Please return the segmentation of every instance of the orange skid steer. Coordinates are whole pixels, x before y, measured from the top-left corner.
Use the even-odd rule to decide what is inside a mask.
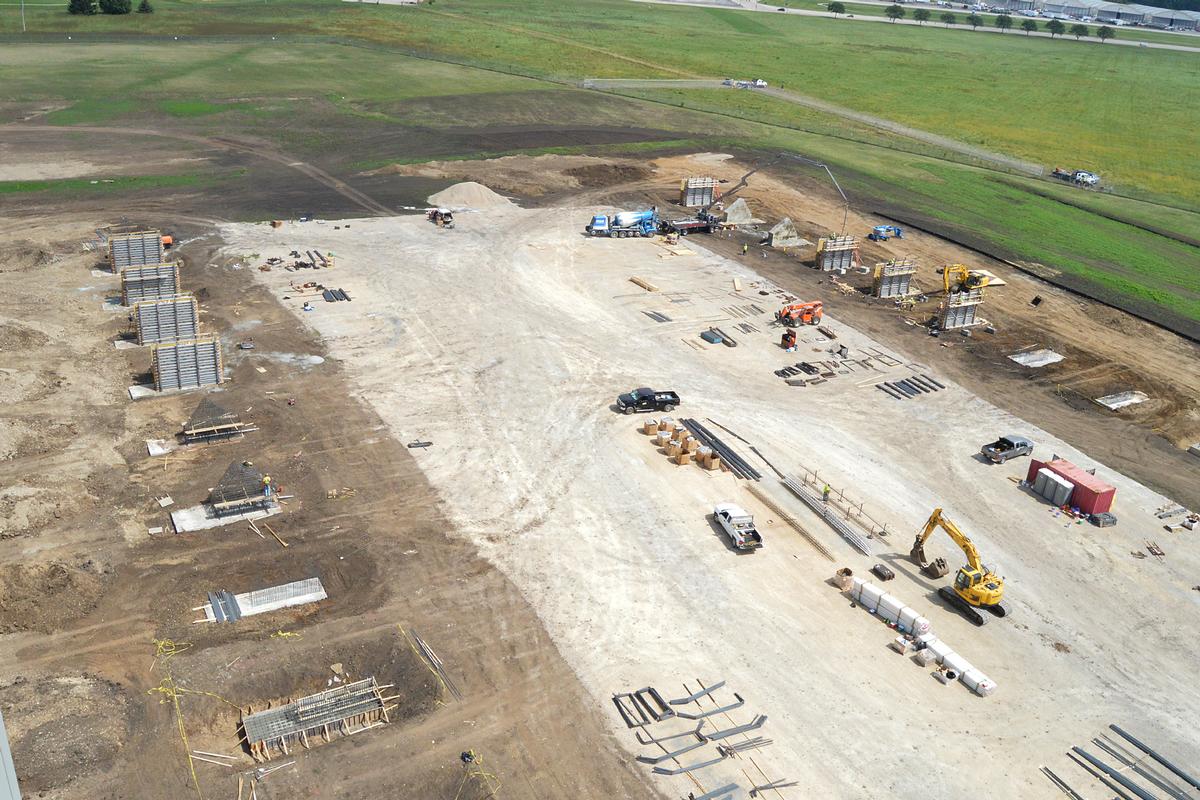
[[[783,306],[775,315],[776,321],[790,327],[796,327],[803,324],[810,325],[820,325],[823,315],[823,303],[819,301],[812,301]]]

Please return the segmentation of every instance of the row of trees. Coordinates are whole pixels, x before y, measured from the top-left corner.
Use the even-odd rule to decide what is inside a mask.
[[[117,15],[128,14],[133,10],[132,0],[97,0],[76,0],[68,0],[68,13],[75,15],[92,15],[98,12]],[[137,8],[137,12],[146,14],[154,12],[150,0],[141,0]]]
[[[1055,19],[1045,22],[1045,29],[1053,37],[1068,33],[1079,39],[1090,35],[1090,29],[1084,24],[1074,24],[1069,27],[1062,21]],[[1015,25],[1012,16],[1003,13],[996,16],[993,25],[1004,33]],[[894,22],[905,17],[907,12],[903,5],[893,4],[884,10],[885,15]],[[913,19],[922,25],[932,19],[932,11],[926,8],[916,8],[913,12]],[[1028,34],[1040,30],[1038,23],[1033,19],[1024,17],[1019,27]],[[1101,26],[1096,29],[1096,35],[1102,42],[1115,37],[1115,32],[1110,26]],[[942,12],[938,19],[948,27],[958,24],[958,16],[950,12]],[[984,23],[984,18],[977,14],[972,13],[965,16],[965,23],[976,29]],[[836,15],[845,13],[845,5],[840,2],[832,2],[827,5],[827,10]]]

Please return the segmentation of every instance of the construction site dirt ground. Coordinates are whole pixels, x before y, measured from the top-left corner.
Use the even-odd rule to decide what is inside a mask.
[[[256,766],[239,746],[238,709],[258,709],[330,687],[338,664],[344,680],[373,676],[395,697],[391,726],[296,754],[298,763],[270,775],[258,788],[258,797],[485,797],[488,788],[464,772],[459,753],[473,749],[510,797],[636,797],[640,782],[631,765],[613,756],[615,744],[531,607],[511,582],[452,531],[416,461],[368,406],[350,397],[348,378],[322,345],[245,272],[211,266],[213,228],[177,225],[184,287],[201,297],[203,329],[219,333],[228,343],[254,338],[255,351],[226,351],[227,383],[208,395],[258,428],[239,441],[182,449],[158,458],[147,455],[146,439],[172,438],[205,392],[186,392],[130,402],[126,387],[147,377],[148,350],[115,348],[114,341],[127,329],[126,310],[106,302],[119,288],[113,276],[97,269],[98,254],[80,249],[108,219],[85,221],[57,219],[3,221],[7,241],[0,276],[0,424],[0,700],[25,796],[48,798],[163,798],[235,796],[239,775]],[[202,502],[230,463],[242,459],[266,469],[290,499],[270,524],[290,546],[257,536],[243,522],[189,535],[171,535],[169,512]],[[330,599],[225,625],[193,625],[210,590],[247,591],[314,576],[322,578]],[[198,789],[191,779],[171,702],[175,687],[189,744],[193,749],[238,755],[237,769],[197,762]],[[436,651],[463,695],[461,703],[449,695],[400,633],[411,628]]]
[[[1179,688],[1199,654],[1190,630],[1198,596],[1194,534],[1165,532],[1149,512],[1168,501],[1121,474],[1195,507],[1200,477],[1178,445],[1195,436],[1200,359],[1193,344],[989,262],[1010,284],[988,301],[997,336],[938,342],[890,307],[840,293],[790,253],[736,263],[743,239],[695,238],[698,255],[669,257],[651,241],[587,241],[580,231],[599,203],[665,202],[688,173],[737,178],[745,165],[714,155],[657,158],[655,171],[623,159],[546,159],[532,166],[497,160],[346,180],[394,206],[469,177],[518,194],[529,208],[459,214],[455,231],[439,231],[419,217],[299,225],[215,227],[278,202],[333,218],[360,214],[350,196],[302,171],[193,144],[183,153],[231,168],[252,165],[247,193],[204,187],[72,200],[45,194],[0,221],[0,701],[26,792],[48,798],[184,797],[195,793],[164,680],[174,679],[192,748],[237,753],[236,707],[258,708],[329,686],[334,666],[399,687],[393,726],[313,749],[260,784],[259,797],[455,797],[465,776],[458,754],[474,748],[508,797],[642,797],[697,789],[631,761],[635,739],[617,720],[609,695],[653,684],[671,698],[722,678],[747,700],[728,724],[766,713],[771,748],[698,774],[706,787],[790,777],[814,792],[856,797],[973,792],[983,778],[1008,797],[1047,793],[1036,764],[1072,768],[1060,753],[1117,721],[1182,761],[1196,752],[1180,722],[1195,715],[1195,695]],[[199,401],[200,391],[130,402],[125,389],[149,371],[146,350],[114,348],[126,314],[105,304],[118,286],[79,245],[122,217],[175,232],[185,289],[200,294],[203,329],[221,334],[229,381],[211,395],[260,428],[241,441],[150,457],[144,441],[171,437]],[[673,465],[610,406],[616,393],[648,382],[684,393],[683,414],[726,424],[784,470],[816,469],[894,531],[873,560],[857,555],[783,491],[768,468],[762,487],[836,555],[829,563],[729,477]],[[707,324],[729,325],[728,306],[778,301],[748,289],[753,272],[825,301],[840,341],[913,359],[950,388],[900,404],[851,373],[817,387],[789,388],[770,371],[806,357],[782,352],[764,314],[735,350],[685,345]],[[977,630],[949,611],[905,558],[913,533],[934,505],[943,505],[1008,577],[1015,616]],[[826,583],[838,565],[860,572],[879,560],[895,568],[894,594],[926,611],[943,637],[1000,684],[994,697],[978,698],[885,649],[894,635]],[[1046,454],[1072,456],[1118,486],[1118,527],[1069,526],[1013,483],[1024,463],[990,468],[971,457],[982,441],[1003,432],[1029,433]],[[236,525],[184,536],[147,534],[175,509],[199,504],[233,460],[265,466],[293,499],[271,522],[289,548]],[[191,625],[209,590],[243,591],[320,575],[330,600],[229,625]],[[823,186],[761,173],[745,193],[761,217],[791,216],[808,239],[839,228],[842,212]],[[718,500],[737,500],[757,515],[768,546],[750,557],[735,556],[705,517]],[[919,254],[922,286],[936,285],[932,264],[979,259],[934,237],[909,233],[901,248],[867,247],[867,257]],[[261,260],[297,248],[336,253],[330,272],[258,273]],[[74,163],[129,165],[128,157],[85,146],[55,149],[46,176],[86,173]],[[451,699],[399,635],[412,627],[439,653],[465,698]],[[355,299],[302,312],[289,280],[338,285]],[[1004,356],[1037,343],[1069,358],[1032,376]],[[1145,390],[1151,401],[1111,415],[1089,401],[1114,387]],[[236,793],[235,770],[196,764],[205,796]],[[1133,558],[1150,539],[1166,550],[1164,560]],[[1037,318],[1027,302],[1040,293],[1057,313]],[[943,538],[929,546],[956,566],[959,553]],[[626,281],[635,273],[662,286],[653,296]],[[732,273],[746,276],[742,302],[730,295]],[[167,163],[178,154],[164,144],[146,156]],[[460,797],[484,797],[484,786],[469,782]],[[801,348],[826,347],[804,329]]]
[[[825,320],[852,354],[872,349],[894,354],[897,366],[836,376],[821,386],[791,388],[772,372],[799,360],[828,358],[829,342],[814,329],[803,329],[799,353],[781,351],[769,314],[780,296],[759,294],[756,262],[738,263],[701,249],[711,239],[688,240],[692,255],[673,255],[657,241],[591,239],[581,232],[592,207],[537,209],[497,206],[459,215],[454,230],[438,229],[419,216],[306,224],[221,226],[227,257],[250,256],[246,268],[318,335],[398,441],[432,440],[417,462],[439,493],[452,526],[519,587],[631,757],[640,750],[608,698],[651,684],[673,697],[721,679],[747,700],[735,723],[766,713],[772,746],[748,760],[732,760],[696,773],[705,787],[787,777],[830,796],[956,796],[987,784],[998,797],[1023,797],[1047,791],[1036,765],[1065,765],[1064,750],[1123,720],[1152,731],[1164,750],[1186,754],[1192,734],[1179,723],[1196,712],[1197,700],[1177,684],[1200,654],[1191,635],[1198,557],[1193,533],[1165,533],[1154,512],[1172,501],[1122,475],[1095,457],[970,393],[938,368],[845,326],[835,309]],[[761,488],[834,551],[834,562],[818,555],[731,475],[672,464],[638,429],[643,420],[614,413],[615,394],[645,384],[678,391],[685,400],[676,415],[712,420],[733,430],[786,474],[807,468],[866,508],[892,530],[871,558],[856,554],[784,490],[763,463]],[[949,609],[906,557],[915,530],[940,505],[1006,575],[1015,616],[978,629]],[[859,575],[881,561],[898,573],[888,591],[926,611],[938,634],[1000,685],[995,696],[980,699],[958,684],[947,687],[887,647],[895,634],[829,585],[835,568],[848,565]],[[1117,486],[1118,527],[1103,529],[1070,520],[1017,485],[1029,462],[990,465],[976,455],[984,439],[1017,431],[1039,443],[1035,455],[1071,458]],[[760,520],[767,547],[747,558],[731,552],[706,516],[721,500],[741,503]],[[254,268],[294,249],[336,253],[334,271],[300,274]],[[873,386],[916,370],[942,380],[947,389],[901,402]],[[733,333],[743,320],[757,327],[733,348],[700,344],[696,334],[714,323]],[[354,301],[329,303],[296,287],[307,278],[347,292]],[[654,781],[670,796],[696,789],[679,776]],[[943,537],[930,546],[956,566],[963,556]],[[726,309],[756,303],[768,312],[746,320]],[[1134,558],[1155,540],[1166,558]],[[659,287],[651,293],[630,282],[633,275]]]

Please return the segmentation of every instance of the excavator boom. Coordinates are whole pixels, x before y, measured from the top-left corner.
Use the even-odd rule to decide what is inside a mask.
[[[915,540],[910,555],[923,571],[934,577],[942,577],[948,572],[944,559],[938,558],[931,564],[927,559],[923,546],[938,527],[945,531],[966,556],[967,564],[958,570],[953,587],[942,587],[938,593],[953,604],[977,625],[983,624],[988,620],[976,610],[983,608],[998,616],[1006,616],[1009,612],[1008,606],[1003,603],[1004,580],[984,564],[975,545],[951,520],[944,516],[942,508],[936,508]]]

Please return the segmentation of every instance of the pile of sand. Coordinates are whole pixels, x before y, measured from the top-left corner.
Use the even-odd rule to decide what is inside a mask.
[[[481,184],[472,181],[455,184],[426,198],[429,203],[440,207],[480,209],[514,205],[511,201]]]

